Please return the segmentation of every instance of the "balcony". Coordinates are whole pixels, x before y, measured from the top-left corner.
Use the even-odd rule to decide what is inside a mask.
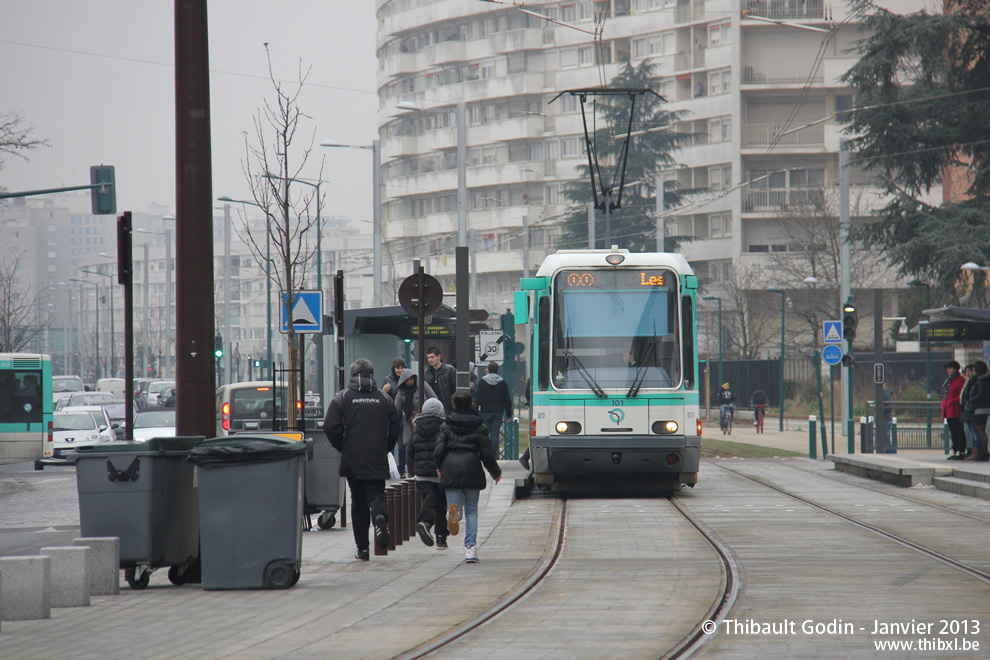
[[[797,129],[790,129],[783,135],[779,134],[784,127],[778,122],[745,122],[742,127],[742,147],[768,147],[772,145],[780,147],[824,147],[824,123]]]
[[[824,0],[747,0],[746,9],[749,14],[775,19],[824,19]],[[747,18],[744,13],[743,18]]]
[[[772,211],[776,212],[791,211],[796,209],[821,208],[825,205],[825,189],[816,186],[816,188],[752,189],[746,193],[743,203],[743,212],[751,212]]]
[[[749,85],[800,84],[808,83],[824,83],[824,72],[820,66],[814,76],[809,82],[809,74],[814,67],[815,62],[812,58],[782,59],[769,60],[746,60],[744,63],[742,83]]]

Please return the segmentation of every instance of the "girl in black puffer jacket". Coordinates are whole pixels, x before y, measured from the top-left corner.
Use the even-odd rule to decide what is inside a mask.
[[[472,564],[478,561],[476,549],[478,499],[481,491],[486,487],[485,468],[489,472],[497,484],[501,477],[501,470],[492,451],[487,430],[479,413],[473,409],[471,394],[466,390],[458,390],[452,397],[452,410],[440,431],[434,455],[439,468],[440,486],[444,489],[448,503],[447,526],[451,534],[456,534],[459,528],[459,520],[462,514],[466,520],[465,541],[465,561]]]
[[[417,490],[421,498],[421,509],[416,530],[426,546],[434,546],[434,540],[430,530],[433,529],[436,535],[436,548],[447,549],[446,539],[448,532],[445,519],[447,503],[444,491],[440,488],[437,465],[434,454],[439,433],[444,420],[444,411],[442,403],[434,398],[426,401],[421,414],[413,419],[414,428],[408,447],[408,463],[415,477]]]

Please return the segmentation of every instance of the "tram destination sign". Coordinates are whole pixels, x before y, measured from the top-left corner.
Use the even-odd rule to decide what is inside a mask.
[[[925,342],[965,342],[990,340],[990,323],[982,322],[960,322],[941,321],[920,324],[920,341]]]

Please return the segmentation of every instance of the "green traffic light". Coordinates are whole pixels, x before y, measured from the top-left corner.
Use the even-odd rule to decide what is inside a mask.
[[[219,349],[215,350],[215,355],[217,358],[221,358],[223,355],[223,351]]]

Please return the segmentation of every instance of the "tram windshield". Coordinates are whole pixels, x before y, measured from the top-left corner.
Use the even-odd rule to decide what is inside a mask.
[[[553,350],[553,384],[558,389],[591,389],[602,397],[602,388],[625,388],[632,397],[642,388],[673,388],[681,381],[677,303],[678,299],[676,274],[666,269],[635,269],[631,270],[569,270],[558,273],[554,281]]]

